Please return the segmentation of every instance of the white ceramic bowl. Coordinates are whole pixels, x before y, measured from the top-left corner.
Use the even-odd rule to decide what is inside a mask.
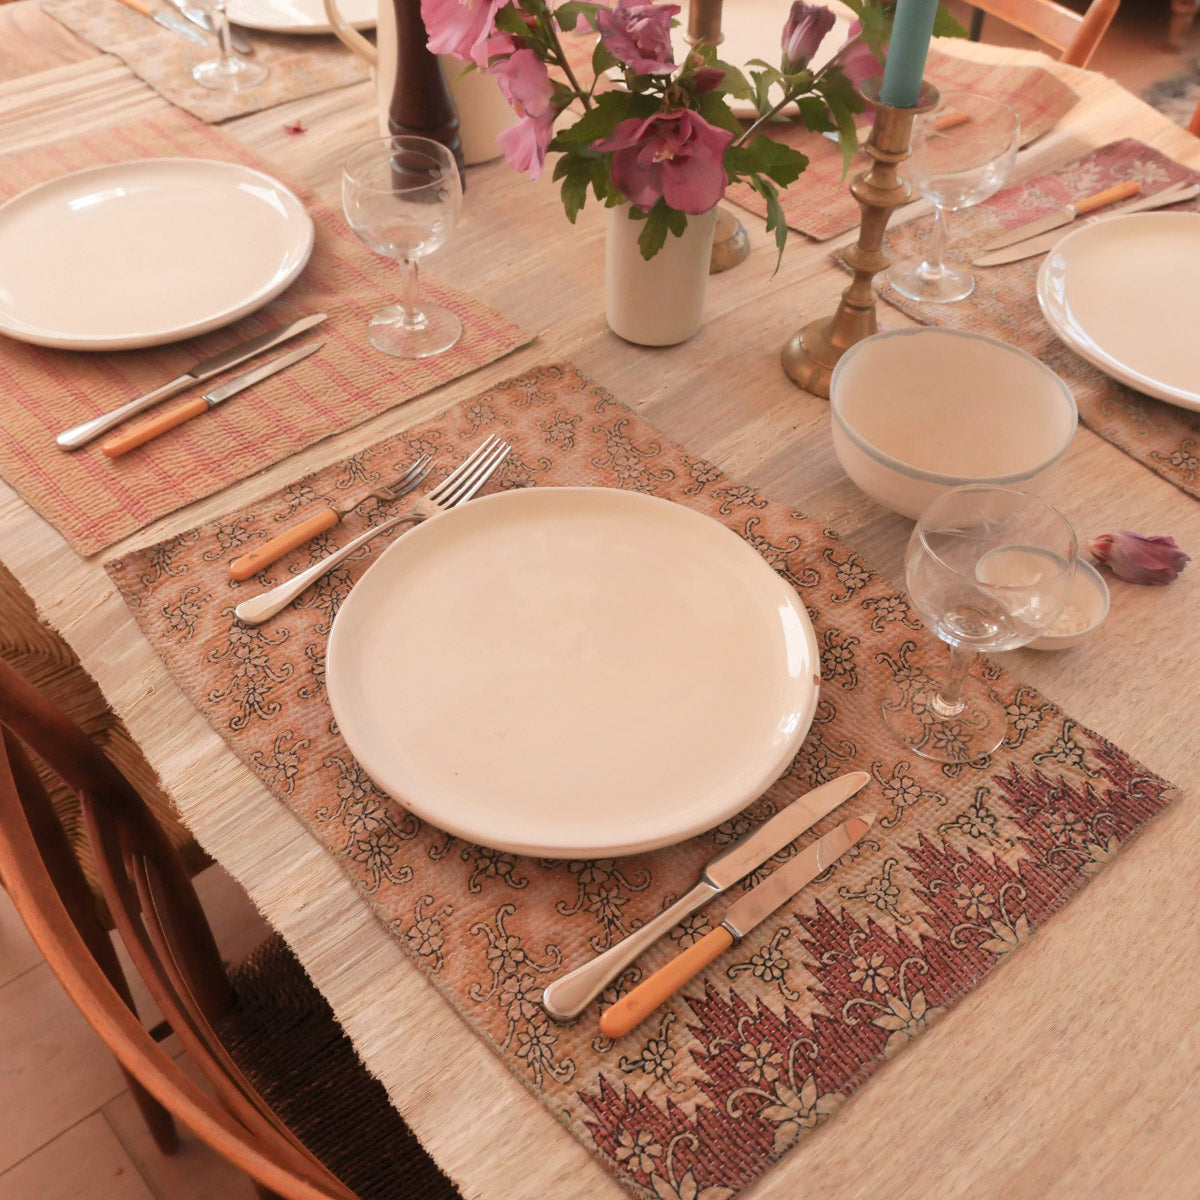
[[[1094,567],[1080,559],[1078,563],[1070,597],[1061,615],[1049,631],[1028,644],[1029,648],[1041,650],[1062,650],[1075,646],[1087,638],[1106,618],[1110,605],[1110,595],[1104,579]]]
[[[920,327],[877,334],[852,346],[836,365],[831,382],[832,439],[836,455],[846,473],[860,489],[883,506],[915,520],[933,497],[962,484],[1026,485],[1064,454],[1076,430],[1077,410],[1069,388],[1053,371],[1026,353],[989,337],[953,330]]]

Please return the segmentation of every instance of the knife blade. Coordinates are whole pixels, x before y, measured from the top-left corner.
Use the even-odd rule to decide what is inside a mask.
[[[721,925],[688,948],[611,1006],[601,1015],[599,1026],[603,1035],[612,1038],[623,1036],[727,949],[738,941],[862,839],[873,821],[851,818],[812,844],[730,907]]]
[[[1051,250],[1065,235],[1057,230],[1050,232],[998,251],[974,259],[972,265],[979,267],[992,267],[1039,255]],[[1195,198],[1200,192],[1200,185],[1180,183],[1098,216],[1095,220],[1106,220],[1122,215],[1164,207]]]
[[[188,21],[210,35],[216,36],[216,24],[212,14],[205,10],[190,4],[185,0],[167,0]],[[254,47],[249,38],[230,22],[230,31],[231,43],[237,52],[244,55],[254,55]]]
[[[160,25],[175,33],[201,45],[207,45],[207,41],[204,37],[173,14],[156,12],[149,5],[141,0],[121,0],[126,6],[153,20]]]
[[[844,775],[815,788],[794,801],[707,863],[697,884],[682,897],[608,950],[554,981],[544,989],[541,1004],[552,1019],[561,1023],[572,1022],[614,977],[662,935],[714,897],[723,893],[856,793],[871,780],[869,774],[860,771]]]
[[[984,251],[995,251],[1068,224],[1080,216],[1112,203],[1127,199],[1140,191],[1140,183],[1135,180],[1128,180],[1068,204],[1051,214],[1019,226],[992,237],[981,246]]]
[[[328,314],[318,313],[297,320],[284,327],[262,334],[210,358],[201,360],[175,379],[109,412],[81,423],[57,435],[56,444],[64,450],[78,449],[123,421],[142,412],[156,404],[241,363],[323,322]]]
[[[290,351],[244,373],[169,412],[157,415],[132,426],[126,431],[102,443],[102,453],[111,458],[118,457],[142,445],[156,437],[206,412],[249,387],[304,359],[321,348],[324,343],[318,342]]]

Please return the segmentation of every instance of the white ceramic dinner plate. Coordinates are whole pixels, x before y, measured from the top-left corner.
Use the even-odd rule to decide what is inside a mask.
[[[709,829],[755,800],[787,767],[811,724],[819,689],[819,654],[811,623],[795,592],[745,541],[719,523],[678,504],[614,489],[540,488],[497,493],[449,511],[401,536],[365,574],[339,609],[330,637],[325,675],[333,713],[349,748],[378,786],[431,824],[481,845],[541,857],[576,858],[629,854],[675,842]]]
[[[313,248],[313,222],[298,197],[269,175],[237,164],[199,159],[144,159],[80,171],[28,189],[0,207],[0,333],[23,341],[73,350],[116,350],[162,344],[215,329],[252,312],[280,294],[302,271]]]
[[[1196,326],[1196,291],[1200,273],[1200,213],[1152,212],[1105,219],[1079,228],[1062,239],[1047,256],[1038,272],[1037,294],[1045,317],[1057,335],[1085,359],[1120,382],[1146,394],[1192,410],[1200,410],[1200,340]]]
[[[324,7],[323,0],[229,0],[228,9],[230,20],[237,24],[262,31],[295,34],[327,34],[333,32]],[[378,6],[377,0],[337,0],[338,9],[353,28],[361,30],[374,28],[377,22]]]

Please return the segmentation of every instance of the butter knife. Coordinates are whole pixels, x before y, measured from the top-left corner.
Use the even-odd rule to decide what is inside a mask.
[[[728,889],[868,784],[870,776],[860,770],[827,782],[797,799],[707,864],[698,883],[678,900],[614,946],[551,983],[543,992],[541,1004],[549,1016],[560,1023],[574,1020],[599,993],[627,965],[685,917]]]
[[[850,849],[866,834],[872,822],[851,818],[812,844],[730,907],[721,925],[681,953],[606,1010],[599,1018],[600,1032],[611,1039],[623,1036],[733,944],[742,940],[748,933]]]
[[[216,24],[212,15],[204,9],[190,4],[185,0],[168,0],[186,20],[211,35],[216,36]],[[254,55],[254,47],[249,38],[231,22],[229,26],[230,30],[231,43],[237,52],[244,55]]]
[[[204,36],[188,25],[174,14],[158,12],[152,9],[150,5],[142,0],[121,0],[126,6],[150,18],[163,27],[175,33],[201,45],[208,45],[207,41]]]
[[[317,313],[297,320],[284,327],[262,334],[215,356],[198,362],[177,378],[111,411],[77,425],[56,436],[56,445],[65,450],[78,449],[123,421],[142,412],[156,404],[241,363],[323,322],[327,314]]]
[[[1005,264],[1046,253],[1061,241],[1064,234],[1057,229],[1048,233],[974,259],[973,265],[979,267],[991,267]],[[1195,198],[1200,192],[1200,185],[1180,183],[1098,216],[1095,220],[1107,220],[1120,215],[1165,207]]]
[[[189,401],[169,412],[157,415],[132,426],[127,430],[102,443],[102,452],[112,459],[123,455],[168,431],[210,410],[221,403],[307,357],[321,348],[324,343],[317,342],[280,355]]]
[[[1135,180],[1128,180],[1068,204],[1051,214],[998,234],[983,244],[983,251],[995,251],[1068,224],[1081,216],[1113,203],[1130,198],[1140,192],[1140,183]]]

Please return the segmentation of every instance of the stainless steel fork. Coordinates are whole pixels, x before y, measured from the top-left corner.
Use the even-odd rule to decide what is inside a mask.
[[[282,610],[312,584],[356,550],[380,534],[400,524],[418,522],[437,515],[470,499],[496,471],[511,451],[511,444],[492,434],[444,480],[407,510],[364,532],[339,549],[288,580],[235,606],[235,617],[244,624],[254,626],[263,623]]]

